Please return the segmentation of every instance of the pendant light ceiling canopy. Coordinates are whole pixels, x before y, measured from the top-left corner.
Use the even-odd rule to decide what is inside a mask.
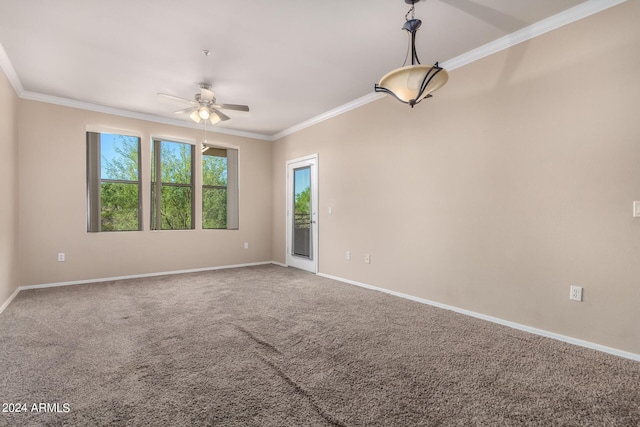
[[[415,39],[417,30],[421,27],[422,21],[414,18],[415,4],[421,0],[403,0],[412,7],[405,16],[405,23],[402,29],[408,32],[410,37],[410,44],[407,56],[411,53],[411,65],[407,65],[391,71],[381,78],[380,82],[375,85],[375,92],[382,92],[393,96],[400,101],[409,105],[413,108],[416,104],[426,98],[432,97],[431,93],[443,86],[448,80],[448,74],[446,70],[439,66],[437,61],[433,66],[422,65],[418,58],[415,46]]]

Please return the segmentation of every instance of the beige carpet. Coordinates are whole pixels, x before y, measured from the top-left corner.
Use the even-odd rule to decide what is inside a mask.
[[[0,425],[157,426],[205,425],[238,426],[470,426],[477,425],[640,426],[640,363],[559,342],[399,298],[329,280],[289,268],[264,266],[46,289],[22,291],[0,317],[0,396],[4,403],[27,403],[27,413],[0,413]],[[50,403],[44,412],[32,412],[33,404]]]

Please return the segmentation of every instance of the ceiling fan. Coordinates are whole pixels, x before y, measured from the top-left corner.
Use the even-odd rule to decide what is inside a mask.
[[[231,119],[219,110],[224,109],[249,112],[249,107],[245,105],[231,104],[217,104],[214,92],[211,89],[211,84],[203,82],[199,83],[200,93],[195,94],[194,99],[191,100],[164,93],[159,93],[157,95],[170,99],[188,103],[193,106],[173,112],[176,114],[189,114],[189,116],[194,122],[198,123],[202,120],[208,120],[213,124]]]

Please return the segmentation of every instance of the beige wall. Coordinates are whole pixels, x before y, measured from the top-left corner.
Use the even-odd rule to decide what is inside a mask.
[[[388,97],[276,141],[273,152],[273,260],[284,262],[285,160],[319,152],[320,244],[319,265],[320,272],[424,298],[560,334],[640,354],[640,219],[632,217],[632,202],[640,199],[640,85],[637,78],[640,67],[640,2],[628,2],[451,72],[449,84],[413,110]],[[569,301],[569,285],[584,286],[584,303]],[[364,253],[371,253],[371,265],[363,264]],[[352,251],[352,261],[345,260],[345,250]]]
[[[2,70],[0,68],[0,306],[6,301],[19,285],[18,272],[18,158],[18,127],[17,120],[18,98]]]
[[[203,131],[184,128],[25,100],[19,103],[20,238],[21,284],[25,285],[72,281],[270,261],[271,257],[271,164],[264,159],[270,159],[272,142],[263,141],[208,132],[208,142],[225,144],[240,147],[240,230],[149,231],[150,180],[150,137],[159,136],[202,141]],[[134,132],[142,137],[143,214],[145,232],[90,233],[86,232],[86,145],[85,134],[87,127]],[[66,252],[66,262],[57,262],[58,252]],[[243,248],[243,242],[249,242],[249,250]],[[196,183],[202,182],[198,173]]]

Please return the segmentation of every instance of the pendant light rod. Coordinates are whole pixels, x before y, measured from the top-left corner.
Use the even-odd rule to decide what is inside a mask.
[[[416,49],[415,44],[416,32],[420,27],[423,22],[419,19],[412,19],[407,21],[406,21],[402,29],[408,31],[410,34],[411,39],[410,44],[411,44],[410,48],[411,52],[411,65],[416,65],[421,63],[418,58]]]

